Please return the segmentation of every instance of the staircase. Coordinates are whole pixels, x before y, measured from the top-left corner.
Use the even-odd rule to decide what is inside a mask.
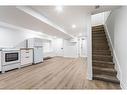
[[[92,27],[92,57],[93,73],[93,79],[97,80],[108,81],[106,82],[118,83],[119,85],[119,82],[117,78],[116,77],[117,73],[114,68],[113,59],[112,54],[111,56],[111,52],[109,48],[105,33],[104,28],[104,26],[103,25],[99,25],[99,26]]]

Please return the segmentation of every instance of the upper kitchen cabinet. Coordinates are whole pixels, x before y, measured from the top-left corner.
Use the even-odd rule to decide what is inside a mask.
[[[43,46],[43,40],[39,38],[31,38],[27,40],[27,46],[26,44],[27,48],[34,48],[36,46]]]

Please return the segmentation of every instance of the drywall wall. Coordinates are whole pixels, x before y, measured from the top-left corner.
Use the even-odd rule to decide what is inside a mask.
[[[86,30],[83,32],[87,32],[87,57],[88,55],[87,60],[87,78],[88,80],[92,80],[92,40],[91,35],[92,37],[91,33],[92,35],[91,28],[91,14],[87,14],[89,15],[85,18],[87,18],[86,25]]]
[[[45,56],[44,54],[44,57],[51,56],[51,57],[56,56],[60,56],[73,58],[77,58],[78,56],[78,43],[72,42],[70,40],[66,40],[61,38],[53,38],[51,41],[50,49],[51,47],[50,52],[44,52]]]
[[[3,48],[8,48],[19,47],[20,44],[20,47],[25,47],[25,45],[24,40],[30,38],[34,37],[38,37],[41,38],[41,34],[40,36],[39,34],[35,32],[25,31],[21,31],[13,29],[10,29],[6,27],[7,28],[3,27],[0,27],[0,47]]]
[[[95,26],[104,24],[104,11],[103,13],[99,13],[94,15],[92,15],[91,20],[92,18],[91,22],[92,20],[92,26]]]
[[[31,38],[39,38],[48,39],[44,37],[44,36],[37,32],[29,31],[23,31],[15,29],[11,29],[6,27],[2,27],[1,25],[0,30],[0,48],[22,48],[26,47],[26,41],[24,40]],[[50,50],[45,52],[44,51],[44,55],[43,53],[44,57],[51,56],[53,56],[51,57],[55,56],[54,52],[52,48],[53,47],[51,44]],[[51,41],[52,41],[52,40],[50,37]]]
[[[110,11],[105,11],[107,12],[104,12],[92,15],[91,20],[92,18],[91,22],[92,20],[92,26],[103,25],[107,19],[108,15],[109,17]]]
[[[63,43],[63,47],[64,57],[77,58],[78,56],[78,43],[76,42],[71,42],[68,40],[64,40]]]
[[[52,50],[52,54],[51,52],[49,53],[47,52],[46,54],[49,56],[60,56],[73,58],[77,58],[78,56],[78,43],[72,42],[70,40],[66,40],[61,38],[55,38],[53,39],[52,40],[51,46]]]
[[[126,27],[127,23],[127,7],[120,7],[120,8],[113,11],[112,11],[107,20],[105,24],[106,28],[107,26],[107,31],[109,35],[109,38],[112,44],[111,43],[113,50],[113,55],[116,68],[118,72],[118,77],[120,80],[121,87],[124,89],[127,89],[127,41],[126,43],[127,39],[127,25]]]
[[[36,37],[37,38],[45,38],[40,34],[37,33],[39,32],[24,31],[20,31],[15,29],[11,29],[6,27],[0,27],[0,48],[22,48],[26,47],[26,43],[25,40],[27,39]],[[66,42],[65,44],[63,43],[63,39],[59,38],[50,38],[50,40],[48,40],[47,41],[51,43],[46,43],[46,39],[45,41],[44,39],[45,44],[49,44],[50,44],[48,48],[48,50],[44,48],[44,57],[45,57],[52,56],[50,57],[57,56],[61,56],[65,55],[67,57],[74,57],[78,55],[74,53],[77,53],[77,46],[69,47],[69,46]],[[63,44],[64,46],[64,48],[63,48]],[[65,50],[63,52],[63,49]],[[69,51],[71,50],[72,52]]]

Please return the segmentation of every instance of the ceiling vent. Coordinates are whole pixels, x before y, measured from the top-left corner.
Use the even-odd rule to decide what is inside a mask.
[[[96,8],[94,9],[99,9],[101,7],[98,5],[94,7]]]

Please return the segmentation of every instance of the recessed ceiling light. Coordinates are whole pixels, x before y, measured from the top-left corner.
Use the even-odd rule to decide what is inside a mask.
[[[72,28],[76,28],[76,25],[74,24],[73,23]]]
[[[63,6],[56,6],[56,8],[55,8],[58,12],[62,12],[63,10]]]

